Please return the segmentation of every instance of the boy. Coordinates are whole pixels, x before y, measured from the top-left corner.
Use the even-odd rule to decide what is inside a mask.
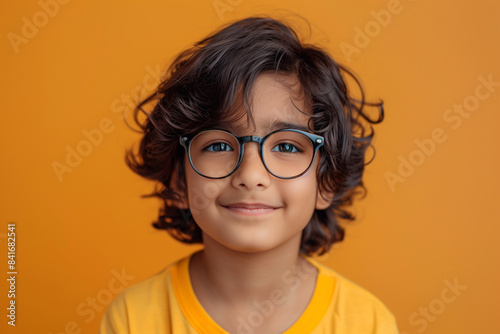
[[[161,186],[153,195],[163,199],[165,204],[154,227],[165,229],[179,240],[189,243],[203,243],[203,249],[169,266],[160,273],[124,290],[110,305],[101,323],[101,333],[372,333],[396,334],[397,329],[394,317],[376,297],[308,256],[327,252],[333,243],[342,240],[344,232],[337,219],[354,219],[345,209],[361,186],[365,151],[373,136],[373,131],[366,135],[366,123],[379,123],[383,116],[381,103],[379,119],[371,120],[362,109],[367,103],[350,98],[341,73],[351,74],[337,64],[323,50],[311,45],[302,45],[294,31],[282,22],[263,17],[253,17],[236,22],[220,30],[179,55],[156,92],[140,103],[135,116],[144,133],[138,156],[128,151],[127,163],[139,175],[158,181]],[[142,125],[137,119],[138,112],[145,112],[147,119]],[[155,106],[150,114],[142,109],[152,101]]]

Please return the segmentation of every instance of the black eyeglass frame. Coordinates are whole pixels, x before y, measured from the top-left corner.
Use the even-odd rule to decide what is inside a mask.
[[[265,137],[251,136],[246,136],[240,137],[225,129],[213,128],[205,129],[193,135],[188,135],[180,136],[180,143],[185,149],[188,155],[188,159],[193,170],[198,174],[203,177],[211,179],[222,179],[230,176],[238,169],[242,161],[244,154],[244,144],[250,142],[257,142],[259,145],[259,152],[262,163],[268,172],[272,175],[280,179],[291,179],[299,177],[305,174],[310,168],[315,161],[318,149],[324,144],[324,137],[297,129],[281,129],[270,132]],[[314,153],[309,166],[302,172],[296,176],[288,177],[282,177],[277,175],[270,171],[263,157],[263,149],[265,141],[272,135],[278,132],[283,132],[285,131],[296,132],[304,135],[310,139],[313,146]],[[233,170],[227,175],[220,177],[212,177],[204,175],[197,170],[191,158],[190,148],[192,140],[198,135],[204,132],[213,131],[213,130],[225,132],[229,134],[235,138],[239,144],[239,155],[237,163]]]

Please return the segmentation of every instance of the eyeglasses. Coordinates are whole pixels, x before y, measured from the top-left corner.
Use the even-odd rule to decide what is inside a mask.
[[[279,179],[291,179],[303,175],[311,166],[318,150],[324,143],[323,137],[296,129],[284,129],[271,132],[264,137],[250,136],[239,137],[226,130],[218,129],[206,129],[193,136],[180,136],[180,144],[186,149],[191,166],[201,176],[212,179],[221,179],[229,176],[234,173],[241,164],[244,154],[244,144],[250,142],[258,142],[261,160],[268,172]]]

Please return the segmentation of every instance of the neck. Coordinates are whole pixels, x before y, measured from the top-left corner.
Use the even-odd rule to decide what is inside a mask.
[[[227,248],[204,235],[204,249],[193,257],[191,267],[193,286],[196,292],[197,288],[211,291],[212,297],[224,303],[234,304],[239,303],[247,303],[257,299],[263,300],[268,299],[272,291],[277,289],[286,294],[292,292],[298,288],[300,284],[314,278],[317,272],[314,267],[299,255],[300,235],[292,240],[271,250],[260,252],[241,252]]]

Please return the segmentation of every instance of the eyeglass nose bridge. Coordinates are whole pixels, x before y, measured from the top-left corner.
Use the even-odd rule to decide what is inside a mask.
[[[251,136],[242,136],[244,137],[239,137],[240,139],[241,144],[244,144],[250,142],[256,142],[260,144],[261,145],[264,140],[265,137]]]
[[[249,136],[245,136],[241,137],[237,137],[237,138],[240,143],[240,154],[237,165],[235,169],[235,172],[239,167],[242,162],[244,154],[244,144],[251,142],[255,142],[259,144],[259,150],[258,148],[260,158],[262,163],[266,169],[267,170],[271,173],[268,168],[264,160],[262,149],[262,144],[267,137]]]

